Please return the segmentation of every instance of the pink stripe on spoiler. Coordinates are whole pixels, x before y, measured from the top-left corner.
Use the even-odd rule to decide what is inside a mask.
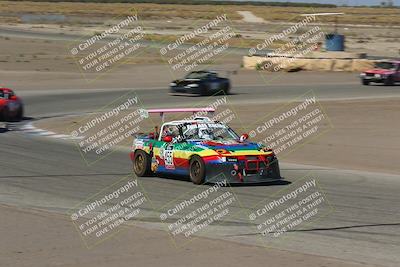
[[[212,113],[215,112],[215,109],[210,107],[206,107],[204,108],[182,108],[164,109],[153,109],[145,110],[145,112],[149,114],[152,113],[159,113],[163,122],[164,122],[164,113],[170,113],[189,112],[193,112],[194,115],[197,112],[208,112]]]
[[[149,113],[169,113],[188,112],[215,112],[215,109],[213,108],[207,107],[205,108],[182,108],[164,109],[151,109],[145,110]]]

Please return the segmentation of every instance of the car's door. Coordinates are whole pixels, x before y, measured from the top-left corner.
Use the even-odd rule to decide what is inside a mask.
[[[209,90],[212,91],[216,92],[220,90],[220,82],[216,74],[212,73],[208,75],[208,78]]]
[[[170,143],[165,143],[164,147],[163,152],[164,165],[166,169],[175,169],[174,156],[174,144]]]
[[[178,137],[179,131],[179,127],[178,129],[177,125],[173,125],[165,124],[161,130],[160,135],[160,139],[163,143],[161,147],[159,152],[159,156],[161,160],[160,165],[164,167],[165,167],[166,170],[173,170],[177,167],[176,166],[174,158],[174,148],[175,144],[174,143],[174,138]]]
[[[10,90],[5,96],[5,97],[8,101],[8,108],[11,113],[13,113],[17,112],[18,109],[20,109],[20,103],[15,95],[13,91]]]

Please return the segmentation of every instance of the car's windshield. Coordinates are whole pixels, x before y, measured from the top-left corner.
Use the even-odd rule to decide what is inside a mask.
[[[381,69],[394,70],[396,69],[396,65],[394,63],[390,62],[377,62],[376,64],[375,62],[375,67]]]
[[[4,94],[3,90],[0,90],[0,98],[4,98]]]
[[[217,141],[228,140],[238,140],[239,137],[232,129],[225,125],[217,123],[198,123],[194,124],[189,124],[182,127],[183,132],[183,136],[185,140],[191,139],[194,140],[213,140]]]
[[[198,79],[205,78],[209,75],[211,74],[208,72],[200,71],[202,72],[192,72],[187,75],[186,76],[187,79]]]

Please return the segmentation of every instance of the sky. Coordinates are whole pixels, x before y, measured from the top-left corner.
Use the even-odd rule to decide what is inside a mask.
[[[323,3],[341,5],[345,4],[346,5],[379,5],[382,1],[386,1],[384,0],[271,0],[272,3],[273,2],[298,2],[319,3]],[[394,5],[399,6],[400,6],[400,0],[393,0]],[[271,2],[267,0],[266,0],[255,0],[253,1]]]

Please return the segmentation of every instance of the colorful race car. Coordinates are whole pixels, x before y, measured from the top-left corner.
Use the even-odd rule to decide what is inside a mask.
[[[136,176],[146,176],[154,174],[165,174],[189,176],[191,181],[196,184],[221,182],[225,180],[230,183],[260,183],[273,181],[281,179],[278,160],[273,151],[256,143],[247,142],[248,135],[238,136],[229,126],[206,117],[194,117],[193,119],[174,121],[163,123],[159,132],[152,133],[139,135],[134,139],[130,155]],[[168,109],[148,110],[149,114],[158,112],[162,115],[167,112],[197,112],[201,110],[213,113],[213,109]]]
[[[23,119],[23,104],[21,99],[17,96],[14,93],[11,89],[7,88],[0,88],[0,121],[19,121]]]
[[[202,70],[204,71],[194,71],[187,74],[184,78],[179,80],[175,80],[170,83],[170,93],[176,95],[188,94],[193,95],[211,95],[219,93],[220,94],[228,94],[231,86],[228,78],[219,77],[216,72],[212,71]]]
[[[377,83],[382,83],[385,85],[392,85],[396,83],[396,82],[400,82],[400,61],[380,61],[375,63],[374,69],[368,70],[360,74],[361,81],[363,85],[368,85],[372,82]]]

